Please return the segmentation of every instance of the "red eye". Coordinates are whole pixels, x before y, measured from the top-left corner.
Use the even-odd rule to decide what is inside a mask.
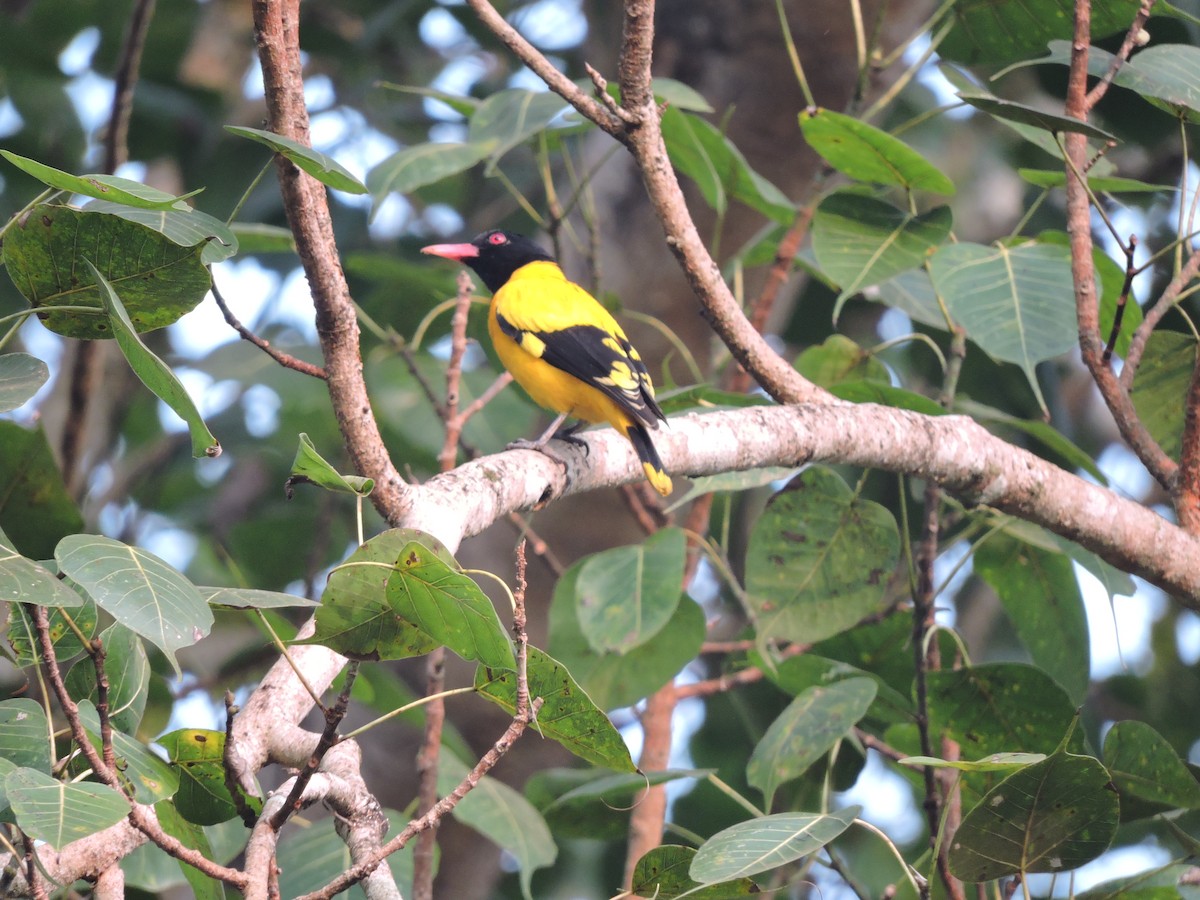
[[[507,236],[502,233],[495,233],[490,235],[488,239],[489,243],[496,246],[502,245],[508,242]]]

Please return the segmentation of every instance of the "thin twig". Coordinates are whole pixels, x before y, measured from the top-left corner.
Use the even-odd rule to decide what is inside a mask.
[[[97,697],[96,708],[99,719],[102,753],[105,764],[110,770],[116,771],[116,761],[114,749],[109,704],[109,681],[106,669],[106,652],[101,639],[97,637],[90,641],[89,653],[93,663],[96,680]]]
[[[197,851],[183,845],[180,841],[164,832],[151,811],[137,803],[126,794],[120,778],[114,770],[108,767],[88,737],[79,714],[78,706],[67,691],[54,649],[45,607],[26,604],[26,611],[35,625],[46,671],[61,709],[67,720],[73,738],[97,776],[103,783],[126,796],[130,803],[129,821],[133,826],[170,855],[191,865],[210,877],[243,889],[249,881],[244,873],[214,863]]]
[[[1071,253],[1071,266],[1075,297],[1081,357],[1106,403],[1123,438],[1158,482],[1168,490],[1172,489],[1178,473],[1178,466],[1152,437],[1139,417],[1128,394],[1121,387],[1116,376],[1102,360],[1103,346],[1099,333],[1096,278],[1093,260],[1089,195],[1084,183],[1088,149],[1085,135],[1072,131],[1065,135],[1067,216]],[[1067,116],[1086,122],[1088,114],[1086,95],[1090,33],[1090,2],[1079,0],[1075,8],[1075,24],[1065,110]]]
[[[1110,364],[1114,348],[1120,333],[1121,326],[1136,272],[1134,257],[1138,242],[1137,235],[1130,235],[1128,242],[1122,245],[1122,250],[1126,258],[1126,264],[1123,284],[1116,306],[1108,340],[1101,359],[1106,366]]]
[[[1093,109],[1104,96],[1120,68],[1128,59],[1134,48],[1142,43],[1142,34],[1144,27],[1150,16],[1155,0],[1143,0],[1121,45],[1111,61],[1107,70],[1087,94],[1085,100],[1085,108],[1088,112]]]
[[[1126,354],[1119,382],[1122,389],[1126,391],[1130,390],[1150,335],[1169,311],[1174,308],[1184,290],[1200,273],[1200,252],[1192,253],[1164,290],[1157,301],[1146,311],[1142,322],[1135,331]]]
[[[779,243],[773,263],[751,310],[750,323],[760,334],[764,333],[769,316],[777,301],[781,290],[791,273],[796,255],[808,231],[815,209],[815,204],[810,204],[798,213],[794,221]],[[739,367],[733,376],[730,385],[730,390],[744,394],[751,386],[752,377],[744,367]]]
[[[359,668],[358,661],[351,661],[347,667],[345,682],[334,703],[324,709],[325,724],[315,749],[295,779],[286,801],[270,819],[269,824],[274,831],[278,832],[286,822],[288,817],[302,808],[302,797],[307,786],[318,769],[323,758],[338,741],[337,729],[347,712],[351,693]]]
[[[442,448],[437,457],[442,471],[448,471],[454,467],[457,457],[457,447],[467,417],[460,414],[459,410],[463,360],[466,353],[468,316],[472,300],[473,284],[465,268],[458,273],[456,303],[451,322],[451,352],[446,371],[446,395],[442,412],[445,425],[445,434]]]
[[[312,364],[272,347],[268,341],[258,336],[243,325],[230,309],[214,280],[210,290],[226,322],[245,340],[262,350],[282,365],[293,370],[324,380],[328,377],[324,368]]]
[[[36,848],[33,840],[26,834],[22,833],[22,838],[27,881],[35,900],[49,900],[49,894],[38,870],[36,855]]]

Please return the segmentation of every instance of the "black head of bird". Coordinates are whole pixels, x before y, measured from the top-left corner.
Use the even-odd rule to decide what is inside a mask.
[[[452,244],[438,244],[424,247],[420,252],[461,262],[476,272],[489,291],[495,292],[506,283],[514,272],[529,263],[537,261],[554,261],[552,256],[535,242],[521,235],[496,229],[479,234],[470,243]]]

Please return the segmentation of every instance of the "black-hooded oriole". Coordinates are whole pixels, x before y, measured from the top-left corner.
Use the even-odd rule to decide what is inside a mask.
[[[541,450],[568,416],[592,423],[606,422],[628,437],[652,486],[665,497],[673,487],[648,433],[666,418],[656,401],[647,368],[615,319],[583,288],[569,281],[555,260],[533,241],[514,233],[492,229],[467,243],[425,246],[421,252],[458,261],[473,269],[492,293],[488,323],[489,333],[501,362],[536,403],[560,415],[532,447]],[[571,440],[571,431],[557,432],[559,438]]]

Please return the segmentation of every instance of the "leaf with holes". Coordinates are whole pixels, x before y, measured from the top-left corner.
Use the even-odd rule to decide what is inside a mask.
[[[898,561],[900,548],[899,532],[892,514],[882,506],[857,496],[833,470],[815,465],[805,470],[771,500],[752,530],[746,557],[746,584],[748,609],[757,627],[759,641],[788,640],[812,643],[842,632],[880,608],[891,572]]]
[[[84,260],[88,257],[122,296],[134,329],[147,332],[173,323],[200,303],[211,286],[209,273],[201,259],[202,247],[178,245],[155,231],[115,216],[45,204],[34,208],[7,230],[3,244],[4,262],[15,285],[34,308],[45,326],[63,336],[88,339],[113,337],[111,327],[104,313],[101,291]],[[95,308],[95,313],[55,310],[67,306]],[[160,216],[158,211],[138,211]]]
[[[556,740],[570,751],[588,762],[623,772],[638,771],[623,740],[612,723],[579,686],[561,663],[534,647],[528,647],[527,675],[530,698],[542,697],[544,703],[537,716],[537,728],[546,737]],[[480,694],[512,714],[516,709],[516,672],[511,669],[496,669],[479,665],[475,678],[475,688]]]
[[[949,847],[948,858],[951,873],[965,881],[977,883],[1017,874],[1067,872],[1095,859],[1107,849],[1117,832],[1119,805],[1117,794],[1111,789],[1109,772],[1093,757],[1070,754],[1064,750],[1015,772],[987,793],[964,818]]]

